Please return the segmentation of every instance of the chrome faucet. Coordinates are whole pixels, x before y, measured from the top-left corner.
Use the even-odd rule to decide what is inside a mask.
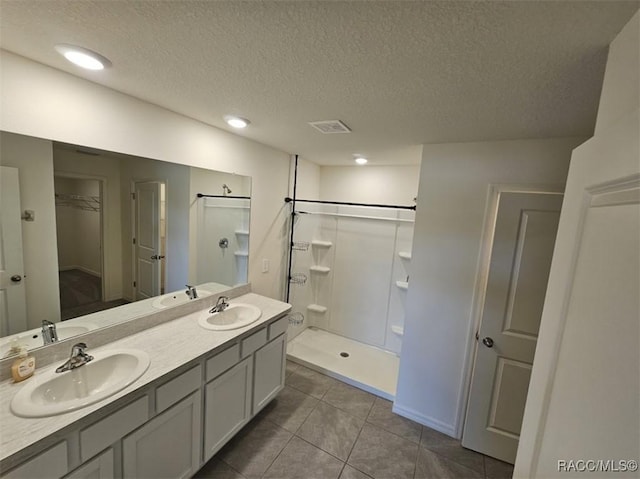
[[[190,300],[197,299],[198,297],[197,291],[195,286],[193,286],[186,284],[188,285],[184,285],[188,288],[187,289],[185,292],[189,298]]]
[[[58,337],[57,333],[56,326],[53,322],[47,320],[43,320],[42,323],[42,329],[41,329],[44,345],[50,344],[58,341]]]
[[[60,373],[78,368],[93,360],[95,358],[85,352],[87,345],[83,342],[73,345],[71,355],[69,359],[62,365],[55,370],[56,373]]]
[[[222,312],[229,307],[229,298],[226,296],[220,296],[217,300],[216,305],[208,312],[212,314]]]

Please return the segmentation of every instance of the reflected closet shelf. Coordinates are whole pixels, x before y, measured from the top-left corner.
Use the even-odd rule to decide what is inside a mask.
[[[405,281],[396,281],[396,286],[401,289],[404,290],[408,290],[408,287],[409,283]]]
[[[245,230],[237,230],[236,229],[235,234],[243,236],[247,236],[249,235],[249,231]]]
[[[312,246],[320,248],[329,248],[332,246],[332,242],[328,241],[317,240],[313,240],[311,244],[312,244]]]
[[[233,253],[235,254],[234,255],[238,257],[248,257],[248,252],[242,251],[237,251]]]
[[[400,258],[404,259],[411,260],[412,254],[411,256],[411,252],[400,251],[398,254]]]

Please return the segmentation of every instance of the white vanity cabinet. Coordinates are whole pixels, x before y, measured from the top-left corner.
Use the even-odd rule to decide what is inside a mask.
[[[50,478],[80,479],[147,478],[190,478],[270,401],[284,386],[287,319],[283,317],[258,327],[249,334],[228,341],[222,350],[199,357],[132,393],[131,399],[107,416],[97,414],[94,421],[90,415],[78,423],[77,428],[67,430],[56,445],[40,452],[6,472],[0,474],[2,478]]]
[[[163,412],[123,439],[122,446],[123,478],[188,478],[195,474],[200,465],[201,437],[201,393],[197,391],[176,405]]]

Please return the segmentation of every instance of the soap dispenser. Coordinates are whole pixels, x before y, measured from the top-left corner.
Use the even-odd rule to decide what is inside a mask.
[[[29,356],[26,347],[22,344],[17,346],[12,346],[12,349],[16,348],[19,356],[12,364],[11,371],[14,382],[20,382],[32,376],[35,370],[35,359],[33,356]]]

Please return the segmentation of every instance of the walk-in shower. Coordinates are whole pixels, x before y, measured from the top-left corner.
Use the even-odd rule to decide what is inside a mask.
[[[288,199],[292,209],[292,224],[288,278],[288,302],[293,305],[293,312],[305,316],[302,324],[290,326],[288,353],[289,358],[383,396],[393,398],[395,394],[400,352],[404,327],[404,304],[409,281],[415,206],[407,206],[293,199]]]

